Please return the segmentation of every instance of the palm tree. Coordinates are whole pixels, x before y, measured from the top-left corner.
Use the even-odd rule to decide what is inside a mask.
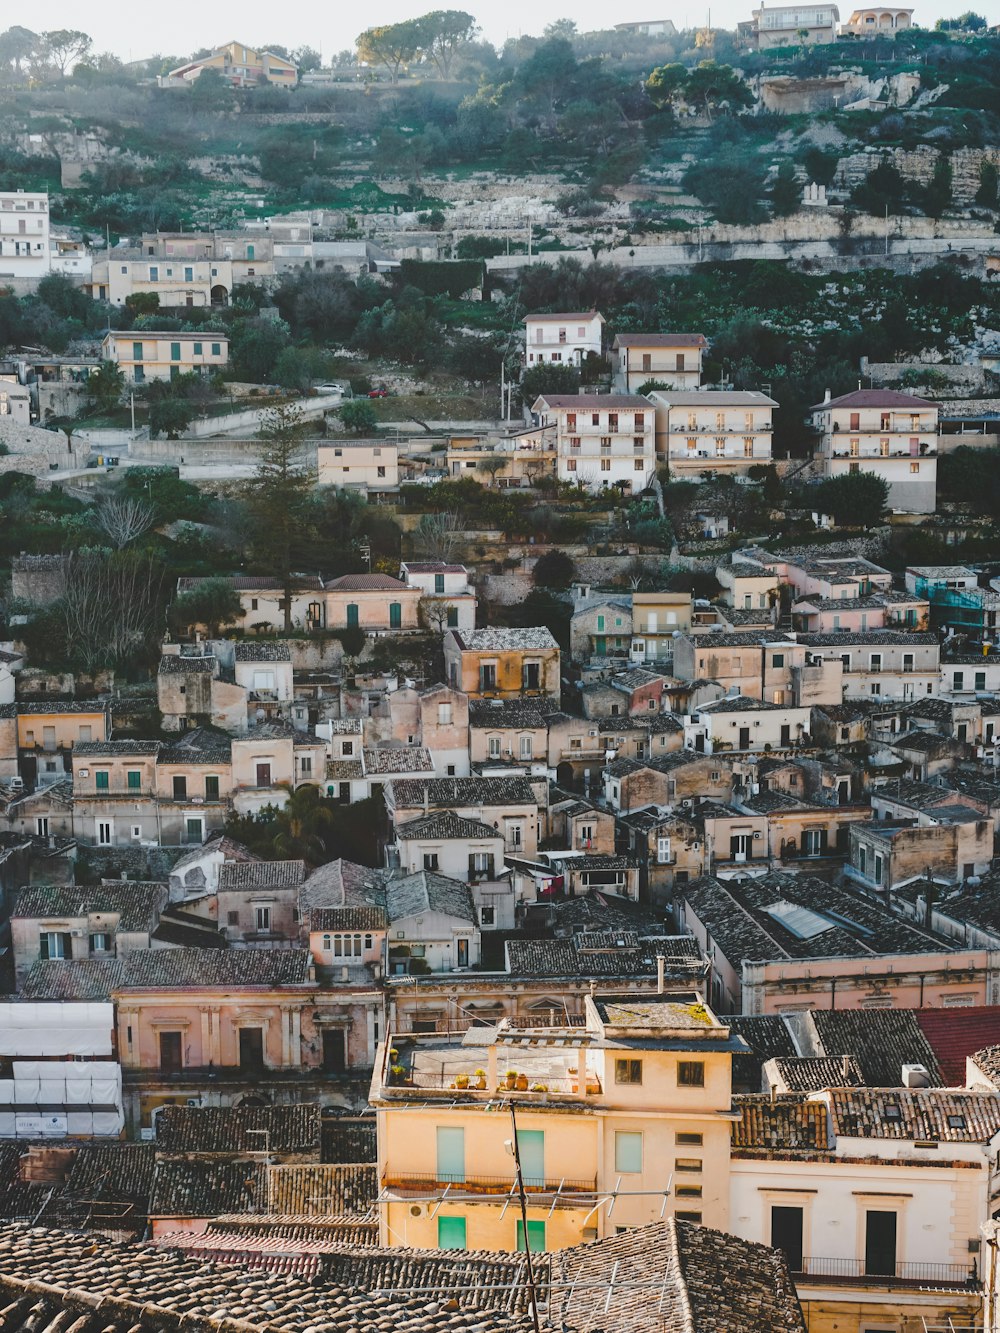
[[[287,784],[283,784],[289,792],[287,803],[278,811],[275,822],[277,826],[273,841],[274,854],[281,859],[302,859],[319,865],[330,858],[331,853],[324,835],[329,832],[334,822],[333,809],[316,785],[309,784],[291,790]]]

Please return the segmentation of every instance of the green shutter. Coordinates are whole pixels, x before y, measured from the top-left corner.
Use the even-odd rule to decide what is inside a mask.
[[[536,1187],[545,1186],[544,1148],[544,1131],[532,1130],[518,1130],[517,1137],[522,1176],[525,1185]]]
[[[529,1220],[527,1225],[528,1246],[531,1252],[544,1252],[546,1248],[545,1235],[546,1222]],[[525,1248],[524,1239],[524,1231],[522,1221],[517,1219],[516,1247],[519,1252],[523,1252]]]
[[[211,343],[211,354],[214,356],[221,356],[221,343]]]
[[[218,776],[206,776],[205,781],[205,795],[206,799],[213,800],[219,799],[220,789]]]
[[[465,1152],[464,1129],[460,1127],[447,1127],[439,1126],[436,1131],[437,1163],[437,1181],[445,1183],[462,1183],[465,1179]]]
[[[143,342],[133,342],[133,361],[141,361],[143,358]]]
[[[131,770],[127,772],[127,785],[130,790],[138,790],[141,786],[141,771]]]
[[[438,1249],[466,1249],[466,1219],[462,1217],[444,1216],[438,1215]]]
[[[346,608],[346,622],[348,627],[357,627],[359,623],[359,609],[357,604],[348,604]]]
[[[181,344],[178,342],[171,342],[171,361],[180,361],[181,357]]]
[[[396,629],[401,628],[401,604],[397,603],[390,603],[389,608],[389,627]]]
[[[620,1173],[641,1173],[643,1166],[643,1137],[641,1132],[616,1131],[615,1138],[615,1170]]]
[[[97,790],[109,790],[109,772],[104,770],[98,770],[95,774],[95,785]]]

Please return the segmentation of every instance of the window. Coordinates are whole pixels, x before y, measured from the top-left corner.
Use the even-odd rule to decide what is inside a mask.
[[[264,905],[257,905],[254,910],[255,920],[255,929],[258,931],[270,931],[271,927],[271,910],[270,906]]]
[[[920,463],[913,460],[910,464],[910,474],[919,474],[920,468]]]
[[[129,770],[127,773],[127,788],[130,790],[137,790],[141,788],[141,772],[136,770]]]
[[[566,470],[569,472],[577,472],[577,459],[567,459],[565,462]]]
[[[491,759],[499,759],[501,756],[501,736],[492,736],[488,738],[488,757]]]
[[[700,1199],[702,1196],[702,1186],[698,1185],[676,1185],[675,1195],[678,1199],[685,1198],[696,1198]]]
[[[530,760],[533,756],[533,740],[531,736],[522,736],[520,739],[520,758],[523,760]]]
[[[608,427],[610,431],[614,433],[618,431],[619,427],[619,418],[618,413],[609,413],[608,420]]]
[[[90,953],[105,953],[111,951],[111,934],[104,932],[99,932],[90,935]]]
[[[703,1166],[703,1162],[701,1158],[679,1158],[675,1160],[675,1172],[694,1174],[701,1173]]]
[[[461,1183],[465,1181],[465,1152],[464,1129],[460,1127],[439,1126],[436,1130],[436,1166],[437,1182],[445,1184],[454,1183]]]
[[[640,431],[645,429],[645,418],[643,412],[636,412],[634,419],[634,430]]]
[[[449,701],[448,703],[442,703],[438,705],[438,725],[451,725],[452,719],[452,705]]]
[[[615,1082],[619,1085],[626,1085],[630,1084],[637,1085],[642,1083],[642,1061],[638,1059],[615,1059]]]
[[[529,1220],[527,1224],[527,1233],[528,1249],[532,1252],[544,1252],[546,1248],[545,1235],[546,1222]],[[516,1247],[518,1251],[523,1253],[525,1249],[524,1227],[522,1221],[518,1219],[516,1225]]]
[[[221,344],[216,342],[211,343],[211,355],[217,357],[221,355]]]
[[[312,756],[302,756],[300,759],[300,773],[302,777],[312,776]]]
[[[95,770],[95,787],[97,791],[108,791],[110,786],[110,775],[109,770]]]
[[[133,343],[132,358],[135,361],[141,361],[143,358],[143,343],[138,341]]]
[[[193,282],[193,267],[186,266],[184,269],[184,282]]]
[[[480,689],[483,691],[492,691],[496,689],[496,671],[497,669],[495,664],[482,664],[480,667]]]
[[[703,1143],[703,1134],[699,1132],[682,1132],[675,1132],[675,1143],[679,1146],[701,1146]]]
[[[453,606],[447,607],[447,619],[446,623],[448,628],[456,628],[458,625],[458,608]]]
[[[48,817],[36,817],[36,836],[47,837],[49,830],[49,822]]]
[[[700,1225],[702,1222],[703,1214],[700,1212],[679,1210],[674,1213],[675,1217],[679,1220],[694,1223]]]
[[[179,362],[181,358],[181,344],[178,342],[171,342],[171,361],[175,362]]]
[[[423,870],[437,871],[439,866],[439,860],[438,853],[434,852],[424,853],[422,858],[423,862]]]
[[[671,844],[669,836],[664,837],[662,836],[657,838],[657,862],[660,864],[667,864],[670,862]]]
[[[803,1256],[803,1211],[802,1207],[772,1206],[771,1211],[771,1247],[784,1253],[791,1272],[801,1272]]]
[[[574,412],[568,412],[566,416],[566,430],[569,432],[574,432],[577,427],[577,414]]]
[[[353,757],[353,741],[342,741],[341,748],[342,757]]]
[[[443,1216],[438,1215],[437,1248],[444,1250],[463,1250],[467,1248],[466,1233],[466,1219],[462,1217]]]
[[[640,458],[636,458],[634,462],[634,471],[641,473],[644,471],[644,460]]]
[[[179,1072],[183,1067],[183,1034],[178,1031],[171,1032],[161,1031],[159,1035],[159,1066],[162,1072]]]
[[[227,916],[227,922],[228,926],[235,927],[239,927],[239,912],[235,910],[233,911],[228,911]]]
[[[178,800],[185,800],[187,797],[187,780],[185,775],[174,774],[172,779],[173,791],[173,799]]]
[[[158,266],[150,265],[149,268],[149,281],[156,282],[159,280],[159,270]]]
[[[897,1263],[897,1216],[895,1212],[873,1210],[866,1212],[865,1239],[865,1275],[895,1276]]]
[[[705,1082],[704,1071],[704,1061],[680,1061],[678,1065],[678,1085],[690,1087],[704,1087]]]
[[[203,346],[201,342],[195,342],[193,345],[193,349],[194,355],[201,356],[202,354],[202,346]]]
[[[618,1173],[638,1174],[642,1172],[643,1166],[643,1136],[641,1132],[621,1131],[615,1131],[615,1168]]]
[[[44,931],[39,935],[39,955],[42,960],[57,959],[72,959],[72,940],[69,933]]]
[[[205,778],[205,797],[209,800],[218,800],[220,796],[220,780],[218,776],[214,775],[207,775]]]
[[[111,845],[113,838],[113,824],[109,821],[97,821],[97,839],[98,845],[106,846]]]
[[[496,924],[495,919],[495,907],[483,905],[480,910],[481,924],[484,926],[493,926]]]

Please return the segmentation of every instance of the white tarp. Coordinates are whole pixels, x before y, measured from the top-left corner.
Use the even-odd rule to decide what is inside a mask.
[[[109,1056],[113,1051],[114,1008],[110,1003],[90,1002],[12,1003],[4,1002],[0,1004],[0,1056],[16,1057],[21,1056]]]
[[[121,1065],[108,1061],[13,1061],[13,1079],[0,1080],[0,1136],[25,1137],[79,1135],[119,1135],[124,1126]]]

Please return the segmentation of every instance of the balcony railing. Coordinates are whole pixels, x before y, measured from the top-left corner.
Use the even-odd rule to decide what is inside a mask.
[[[471,1174],[441,1173],[418,1173],[386,1171],[380,1180],[383,1187],[403,1192],[424,1193],[450,1186],[452,1193],[471,1192],[503,1196],[509,1194],[515,1183],[515,1176],[500,1177]],[[596,1178],[554,1179],[524,1176],[525,1193],[568,1193],[595,1194],[597,1185]]]
[[[887,1272],[871,1271],[883,1265],[869,1264],[865,1259],[805,1256],[801,1259],[801,1267],[793,1267],[792,1272],[796,1279],[803,1277],[844,1283],[871,1282],[880,1284],[897,1282],[918,1285],[978,1288],[981,1284],[975,1265],[969,1265],[927,1262],[898,1262]]]

